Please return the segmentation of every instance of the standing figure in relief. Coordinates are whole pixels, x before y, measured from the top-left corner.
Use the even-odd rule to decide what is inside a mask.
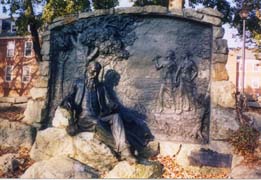
[[[198,69],[195,63],[192,59],[191,60],[192,56],[188,51],[185,56],[183,61],[179,62],[175,77],[176,79],[177,86],[177,90],[175,93],[175,97],[176,111],[174,111],[178,114],[180,114],[184,111],[191,111],[193,107],[191,105],[195,103],[194,96],[194,86],[195,88],[194,79],[197,77],[198,73]],[[194,110],[196,110],[196,107],[194,107]]]
[[[164,99],[164,96],[166,92],[171,98],[173,101],[174,94],[173,96],[176,86],[175,76],[177,69],[176,56],[174,51],[172,50],[168,50],[167,55],[164,59],[159,56],[158,56],[152,60],[155,61],[155,68],[158,70],[162,70],[163,79],[163,83],[161,85],[159,95],[159,107],[160,105],[159,111],[160,113],[165,109],[163,108],[167,106],[169,109],[171,106],[170,104],[168,107],[168,105]],[[175,102],[172,102],[173,105],[175,110]]]

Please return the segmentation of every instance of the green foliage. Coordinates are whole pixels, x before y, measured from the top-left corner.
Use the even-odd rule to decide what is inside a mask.
[[[252,127],[248,125],[241,125],[239,129],[237,131],[233,131],[230,135],[229,142],[230,143],[233,145],[235,152],[236,153],[244,156],[250,154],[254,153],[254,152],[258,145],[259,135],[260,135],[258,131]]]
[[[119,1],[117,0],[93,0],[93,5],[94,9],[109,9],[117,6],[118,4],[119,6]]]
[[[158,5],[166,7],[168,6],[168,0],[133,0],[134,2],[134,6],[138,6],[153,5]]]
[[[234,8],[233,6],[234,15],[235,15],[233,20],[231,24],[232,26],[237,27],[237,28],[241,35],[242,33],[242,20],[239,14],[243,6],[249,10],[249,16],[246,21],[246,29],[253,33],[254,32],[261,34],[261,20],[257,15],[260,10],[261,5],[261,1],[253,0],[239,0],[235,2],[236,6]],[[254,37],[254,34],[252,34],[252,37]]]
[[[42,24],[40,20],[35,16],[33,7],[34,5],[38,5],[44,1],[40,0],[2,0],[1,3],[2,4],[7,6],[5,6],[4,5],[5,11],[6,12],[7,12],[7,8],[6,7],[10,7],[10,14],[12,18],[15,14],[17,18],[18,17],[16,24],[18,28],[17,30],[18,34],[22,35],[24,34],[28,34],[28,25],[30,24],[34,24],[39,27]]]
[[[45,22],[50,23],[53,19],[57,17],[75,13],[80,12],[86,11],[90,11],[90,4],[89,0],[49,0],[45,6],[44,9],[43,13],[42,18],[44,21]]]

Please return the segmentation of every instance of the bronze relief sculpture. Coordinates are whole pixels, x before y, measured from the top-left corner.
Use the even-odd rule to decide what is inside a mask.
[[[139,151],[144,148],[153,135],[157,140],[161,140],[192,143],[201,143],[208,140],[209,115],[208,111],[210,104],[209,90],[210,76],[212,30],[209,26],[189,21],[162,17],[129,15],[131,14],[117,15],[113,15],[94,17],[80,20],[57,29],[53,29],[51,35],[51,50],[50,54],[51,64],[50,83],[47,108],[43,122],[43,126],[47,127],[51,125],[51,121],[55,110],[61,103],[66,106],[66,102],[70,102],[68,108],[72,108],[71,113],[73,118],[68,129],[69,133],[74,134],[84,131],[98,131],[103,128],[113,140],[125,139],[132,152]],[[119,135],[113,135],[114,131],[110,123],[117,117],[119,122],[116,129],[120,131]],[[119,152],[121,141],[112,143],[119,147],[114,149]],[[201,133],[203,138],[196,138]]]
[[[135,162],[136,160],[131,151],[135,151],[135,150],[139,151],[143,149],[147,144],[153,138],[149,131],[144,127],[145,124],[136,123],[135,121],[130,119],[126,120],[126,119],[121,111],[120,105],[114,98],[109,91],[109,88],[104,83],[99,81],[98,77],[102,67],[99,62],[91,62],[87,67],[86,74],[85,78],[77,80],[73,85],[69,94],[69,95],[64,98],[60,106],[66,109],[70,112],[71,116],[69,120],[69,125],[66,129],[69,135],[73,136],[81,132],[94,132],[98,127],[102,128],[106,131],[112,135],[114,143],[112,148],[116,152],[120,154],[122,159],[127,159],[128,161]],[[128,132],[128,127],[126,130],[126,123],[131,124],[131,126],[137,126],[137,129],[143,130],[142,138],[138,136],[141,134],[135,134],[132,132]],[[129,122],[123,122],[124,119]],[[106,144],[107,140],[104,140],[105,145]]]
[[[193,55],[188,52],[184,55],[183,55],[181,59],[177,60],[174,50],[168,50],[166,57],[157,56],[152,60],[154,61],[156,70],[160,70],[162,74],[163,81],[160,88],[158,99],[159,113],[163,112],[164,107],[172,109],[173,113],[180,114],[184,111],[191,111],[192,109],[196,111],[196,107],[191,107],[196,103],[194,99],[195,84],[194,81],[198,73],[198,69],[195,62],[191,59]],[[171,103],[166,103],[166,98],[163,97],[166,93],[171,101]]]

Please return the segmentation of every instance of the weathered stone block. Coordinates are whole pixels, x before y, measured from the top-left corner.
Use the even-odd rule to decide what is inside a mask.
[[[95,10],[94,12],[94,16],[99,16],[113,14],[114,10],[113,8],[109,9],[103,9]]]
[[[223,80],[227,81],[229,78],[226,68],[226,64],[220,63],[216,63],[212,65],[212,80],[217,81],[223,81]]]
[[[235,106],[235,98],[236,88],[234,84],[232,82],[228,81],[214,81],[212,82],[211,91],[211,101],[213,106],[217,106],[218,105],[227,108],[234,108]]]
[[[66,16],[65,16],[63,21],[64,25],[72,23],[78,20],[78,15],[74,14]]]
[[[109,147],[99,141],[93,137],[93,133],[82,133],[74,137],[73,141],[74,151],[74,155],[72,156],[71,157],[81,162],[101,171],[107,171],[111,169],[115,166],[118,161],[117,159],[112,152]]]
[[[143,13],[144,9],[143,7],[129,7],[127,8],[119,8],[115,9],[115,12],[118,14],[132,14]]]
[[[222,22],[220,18],[215,17],[207,15],[204,15],[203,20],[202,18],[202,22],[204,22],[215,25],[216,26],[221,26]]]
[[[44,101],[34,100],[32,100],[32,99],[28,101],[26,109],[24,113],[24,117],[22,121],[23,122],[27,124],[32,124],[36,122],[40,122],[41,120],[42,110],[44,107],[44,103],[45,105]]]
[[[15,103],[15,98],[13,97],[0,97],[0,103]]]
[[[223,18],[224,15],[220,12],[212,8],[199,8],[201,9],[197,9],[197,12],[204,14],[205,14],[216,17]]]
[[[50,41],[50,35],[47,35],[42,37],[42,41]]]
[[[47,88],[48,86],[48,77],[40,76],[39,77],[37,80],[33,81],[33,86],[36,88]]]
[[[200,20],[203,18],[203,14],[198,13],[196,10],[192,9],[185,9],[183,10],[184,14],[184,18],[185,17],[193,19]]]
[[[78,16],[79,20],[80,19],[86,18],[94,16],[94,12],[82,12],[84,13],[80,13]]]
[[[216,39],[223,38],[223,37],[225,33],[225,29],[221,27],[219,27],[213,26],[213,38]]]
[[[191,152],[191,154],[188,158],[192,166],[206,166],[224,168],[231,168],[232,160],[232,155],[228,154],[224,154],[213,151],[209,149],[206,149],[202,148],[198,151],[195,151]]]
[[[213,52],[217,53],[228,54],[228,50],[229,52],[228,47],[227,40],[223,39],[218,39],[214,41],[213,46]]]
[[[67,127],[69,123],[68,124],[68,120],[71,116],[69,112],[65,109],[58,107],[56,111],[55,110],[55,114],[52,122],[53,127],[61,128],[65,128]]]
[[[42,40],[45,41],[50,41],[50,31],[45,31],[42,35]]]
[[[50,52],[50,42],[48,41],[44,41],[42,45],[41,52],[42,55],[48,55]]]
[[[26,103],[20,102],[22,103],[18,103],[12,104],[12,106],[21,108],[25,109],[27,105],[27,101]]]
[[[99,175],[97,171],[75,160],[65,157],[60,156],[62,157],[55,157],[51,159],[38,162],[34,163],[31,167],[29,167],[26,171],[20,178],[31,179],[51,179],[71,179],[69,178],[78,179],[84,179],[99,178],[100,175]]]
[[[41,131],[38,131],[36,138],[36,139],[30,152],[30,156],[33,160],[38,161],[50,159],[50,158],[60,156],[67,156],[71,155],[72,156],[74,155],[73,138],[69,136],[65,130],[66,129],[49,128]]]
[[[28,101],[28,97],[16,97],[15,99],[15,103],[20,103],[18,104],[22,103],[26,103]]]
[[[2,145],[6,146],[10,146],[16,148],[21,147],[25,147],[30,148],[32,145],[35,133],[35,129],[30,126],[17,122],[11,122],[7,120],[1,119],[0,120],[0,141]]]
[[[43,32],[42,34],[43,38],[44,36],[48,36],[52,33],[48,30],[47,30]]]
[[[13,103],[0,103],[0,107],[9,107],[13,105]]]
[[[138,156],[144,158],[149,159],[150,157],[154,157],[159,154],[160,148],[160,143],[157,141],[152,141],[140,152],[139,152]]]
[[[60,21],[63,21],[64,20],[64,16],[58,16],[60,17],[56,17],[52,22],[53,23]]]
[[[204,148],[210,149],[219,153],[228,154],[233,154],[233,148],[231,144],[226,141],[220,140],[221,141],[217,140],[210,139],[208,144],[205,145]]]
[[[160,163],[154,162],[148,162],[145,164],[136,164],[130,165],[127,161],[123,161],[119,163],[104,177],[107,178],[149,178],[161,178],[161,177],[163,173],[163,167]]]
[[[49,61],[42,61],[44,62],[40,62],[39,65],[40,75],[43,76],[48,76],[50,71],[49,64],[50,64]]]
[[[239,127],[239,123],[237,120],[237,118],[236,111],[232,109],[221,108],[217,107],[219,108],[212,108],[211,114],[210,133],[210,138],[213,140],[226,140],[228,139],[231,132],[237,130]]]
[[[30,94],[33,100],[45,99],[46,97],[47,92],[47,88],[38,88],[34,87],[30,90]]]
[[[172,15],[176,16],[183,17],[183,13],[182,9],[174,9],[170,11],[169,14]]]
[[[213,55],[212,53],[212,62],[213,64],[218,63],[222,63],[226,64],[228,59],[228,55],[226,54],[218,54],[214,53]]]
[[[43,61],[49,61],[50,60],[50,56],[47,54],[46,54],[42,56]]]
[[[144,8],[144,12],[147,13],[167,13],[167,8],[162,6],[158,6],[148,5],[150,6],[145,6]]]
[[[62,155],[70,157],[101,171],[106,171],[112,169],[113,167],[118,161],[108,146],[95,139],[93,133],[85,132],[87,133],[81,133],[73,137],[69,136],[65,130],[66,129],[54,128],[49,128],[43,131],[39,131],[37,135],[36,140],[31,150],[30,155],[31,158],[37,161],[43,160]]]
[[[52,24],[48,26],[48,30],[51,30],[57,27],[64,25],[64,21],[63,20],[59,20],[61,21],[58,21],[54,23],[52,23]]]

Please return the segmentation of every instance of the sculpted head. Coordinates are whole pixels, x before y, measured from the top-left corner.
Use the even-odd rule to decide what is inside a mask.
[[[98,78],[101,68],[102,68],[100,63],[96,62],[91,62],[87,67],[87,76],[89,79],[93,79]]]
[[[176,59],[176,55],[174,51],[173,50],[169,50],[168,49],[166,58],[171,61],[174,61]]]

